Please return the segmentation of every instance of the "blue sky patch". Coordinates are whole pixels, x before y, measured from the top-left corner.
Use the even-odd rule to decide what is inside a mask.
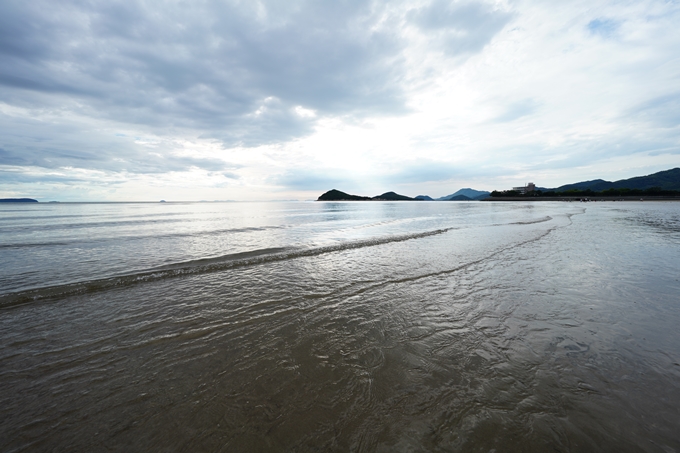
[[[605,37],[610,37],[616,33],[620,26],[620,22],[610,19],[602,18],[598,18],[593,20],[588,23],[587,28],[592,34],[599,35]]]

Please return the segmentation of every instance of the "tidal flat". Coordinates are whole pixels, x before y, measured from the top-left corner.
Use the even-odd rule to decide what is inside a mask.
[[[336,202],[282,203],[35,204],[0,208],[0,451],[315,451],[680,452],[680,203]]]

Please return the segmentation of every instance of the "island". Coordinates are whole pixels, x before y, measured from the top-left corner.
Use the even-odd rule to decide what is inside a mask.
[[[379,201],[422,201],[422,200],[401,195],[394,192],[390,191],[374,197],[371,199]]]
[[[333,189],[326,192],[318,197],[317,201],[367,201],[371,198],[360,196],[347,194],[347,193],[334,189]]]
[[[317,201],[455,201],[459,202],[478,201],[584,201],[607,200],[680,200],[680,167],[646,175],[612,182],[598,179],[563,185],[555,188],[538,187],[533,183],[529,183],[522,187],[514,187],[510,190],[495,191],[491,192],[469,188],[460,189],[452,194],[437,198],[433,198],[427,195],[419,195],[413,198],[392,192],[388,192],[372,197],[353,195],[334,189],[327,192],[318,197]]]
[[[398,194],[394,192],[388,192],[372,197],[353,195],[334,189],[332,189],[318,197],[317,201],[422,201],[418,198],[413,198]]]
[[[0,198],[0,203],[38,203],[38,200],[33,199],[29,198]]]

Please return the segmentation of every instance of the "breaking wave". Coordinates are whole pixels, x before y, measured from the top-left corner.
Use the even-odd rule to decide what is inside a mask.
[[[239,253],[226,255],[214,258],[194,260],[159,267],[131,274],[52,286],[27,290],[0,295],[0,309],[18,305],[48,299],[53,299],[108,290],[109,289],[182,276],[201,274],[273,262],[285,261],[302,257],[321,255],[322,254],[423,238],[445,233],[455,228],[445,228],[425,232],[381,237],[310,248],[283,247],[262,249]]]

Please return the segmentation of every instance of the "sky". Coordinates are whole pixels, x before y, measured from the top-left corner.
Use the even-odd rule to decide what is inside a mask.
[[[680,1],[666,0],[545,2],[532,0],[464,1],[337,0],[266,1],[4,0],[0,3],[0,197],[29,197],[45,201],[310,200],[333,188],[370,197],[385,192],[440,197],[466,187],[482,190],[503,190],[532,181],[543,188],[592,179],[617,180],[680,167]]]

